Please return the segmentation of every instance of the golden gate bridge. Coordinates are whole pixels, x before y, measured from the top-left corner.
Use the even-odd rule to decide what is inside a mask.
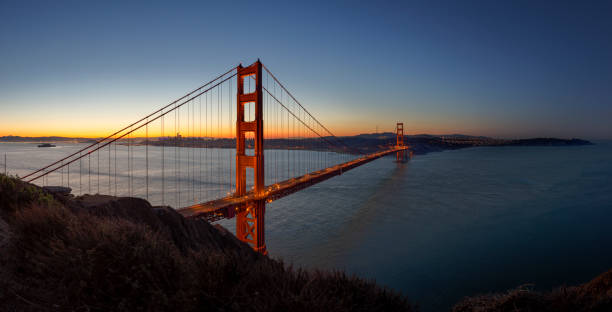
[[[265,242],[265,216],[266,204],[384,156],[395,153],[397,161],[405,161],[410,147],[404,144],[403,123],[397,123],[395,145],[386,146],[373,153],[365,154],[349,146],[339,137],[335,135],[307,110],[259,60],[246,68],[241,65],[229,70],[183,96],[127,126],[23,177],[24,181],[46,185],[51,175],[63,186],[70,187],[76,195],[97,193],[118,196],[133,196],[145,198],[153,204],[174,205],[181,214],[189,218],[201,218],[212,221],[228,218],[236,218],[236,237],[249,244],[258,252],[267,253]],[[264,158],[264,149],[269,152]]]

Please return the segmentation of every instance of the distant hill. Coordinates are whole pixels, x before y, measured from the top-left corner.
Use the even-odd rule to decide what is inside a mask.
[[[405,135],[404,142],[412,148],[413,153],[418,154],[461,148],[483,146],[566,146],[589,145],[594,143],[580,139],[540,138],[518,139],[509,140],[492,138],[484,136],[475,136],[458,134],[442,135],[419,134],[415,135]],[[268,149],[327,150],[351,153],[371,153],[396,144],[396,134],[391,132],[383,132],[340,137],[336,139],[324,138],[335,143],[333,147],[317,138],[299,139],[266,139],[265,144]],[[180,137],[150,137],[148,143],[142,138],[132,138],[132,144],[147,144],[155,146],[171,146],[205,148],[235,148],[235,138],[196,138]],[[54,136],[42,137],[0,136],[0,142],[50,142],[54,143],[63,142],[94,143],[98,139],[84,138],[71,138]],[[247,140],[247,148],[252,148],[253,140]]]
[[[0,142],[30,142],[34,143],[45,142],[76,142],[80,143],[95,142],[97,139],[87,138],[73,138],[56,136],[36,137],[9,136],[0,136]]]

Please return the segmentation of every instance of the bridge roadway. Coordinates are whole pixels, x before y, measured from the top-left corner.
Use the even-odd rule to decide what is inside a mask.
[[[301,190],[307,187],[326,180],[332,177],[392,153],[404,150],[408,150],[410,146],[394,146],[393,148],[361,157],[351,161],[306,174],[302,176],[290,179],[267,186],[262,194],[255,194],[253,190],[242,196],[236,196],[232,195],[219,199],[198,204],[178,209],[177,211],[185,217],[192,218],[201,218],[211,221],[215,221],[226,218],[233,218],[238,211],[245,208],[247,203],[256,200],[264,200],[271,202]]]

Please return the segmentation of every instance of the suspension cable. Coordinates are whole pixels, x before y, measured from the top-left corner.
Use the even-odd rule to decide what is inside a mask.
[[[238,74],[235,73],[230,76],[203,91],[202,91],[181,103],[177,105],[173,108],[161,114],[150,120],[146,123],[140,125],[126,133],[123,134],[103,144],[99,145],[99,142],[94,143],[90,146],[100,145],[96,148],[89,151],[84,155],[80,157],[73,159],[68,163],[71,163],[91,153],[95,152],[100,149],[126,136],[131,133],[140,129],[150,123],[151,123],[182,106],[186,103],[195,98],[209,91],[217,86],[234,77]],[[59,166],[49,171],[39,175],[26,181],[27,182],[31,182],[38,179],[43,176],[49,173],[57,170],[64,167],[67,163]],[[79,152],[77,152],[54,163],[48,166],[38,170],[28,175],[29,176],[48,168],[55,164],[59,163],[63,160],[67,159],[73,156]],[[127,126],[124,130],[131,127]],[[161,110],[156,111],[160,112]],[[118,133],[122,131],[116,132]],[[25,179],[25,177],[21,179]]]
[[[170,103],[154,112],[135,122],[112,134],[103,139],[101,139],[77,151],[72,154],[61,159],[53,163],[35,171],[23,177],[22,176],[22,180],[27,178],[56,164],[61,162],[94,146],[107,140],[131,127],[156,114],[160,112],[174,104],[182,100],[205,87],[220,79],[231,72],[235,70],[235,66],[221,75],[201,86],[197,88],[178,99]],[[36,179],[32,179],[27,182],[29,182]],[[236,75],[234,74],[232,77]]]
[[[262,66],[266,71],[279,85],[308,115],[312,118],[325,130],[333,137],[339,141],[348,148],[351,149],[351,148],[335,135],[320,122],[309,112],[302,105],[285,87],[271,72],[263,63]],[[362,154],[361,153],[357,151],[358,154]]]

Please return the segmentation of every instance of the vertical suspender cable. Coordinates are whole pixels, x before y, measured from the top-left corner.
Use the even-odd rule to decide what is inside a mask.
[[[149,199],[149,177],[148,173],[149,167],[149,161],[148,148],[149,144],[148,133],[148,117],[146,121],[145,132],[145,160],[145,180],[146,196],[147,202]]]
[[[275,138],[277,140],[279,140],[280,136],[279,135],[279,128],[278,109],[278,105],[274,105],[275,111],[275,127],[276,125]],[[277,183],[279,178],[278,173],[278,155],[280,151],[280,147],[276,149],[274,154],[275,156],[275,183]],[[273,81],[274,96],[276,96],[276,83]]]
[[[91,194],[91,152],[89,152],[88,155],[88,168],[89,166],[88,173],[88,180],[89,190],[89,194]]]
[[[195,144],[194,137],[195,139],[194,126],[194,118],[195,114],[194,110],[195,106],[195,101],[191,100],[191,124],[190,122],[191,129],[190,143],[190,148],[191,176],[191,194],[190,198],[193,203],[195,203],[195,184],[194,186],[195,180],[195,153],[194,155],[195,149]]]
[[[195,139],[196,135],[195,134],[195,102],[196,101],[192,100],[191,105],[191,141],[191,178],[192,176],[191,183],[191,199],[193,204],[195,204],[196,197],[195,192],[195,148],[196,144]]]
[[[82,187],[82,163],[81,152],[79,152],[79,195],[81,195],[83,194]]]
[[[187,105],[187,130],[185,140],[186,142],[187,152],[187,199],[189,200],[191,194],[189,192],[189,185],[191,181],[191,170],[190,165],[191,167],[190,161],[191,155],[189,146],[190,126],[190,110],[191,100]]]
[[[108,147],[108,195],[111,195],[111,144],[109,144]]]
[[[178,108],[175,112],[175,153],[175,208],[181,207],[179,206],[180,196],[180,159],[181,149],[180,151],[182,137],[180,133],[181,132],[180,125],[180,111]]]
[[[187,106],[187,124],[186,122],[187,130],[187,134],[184,146],[186,147],[187,157],[187,179],[186,200],[186,204],[189,205],[192,198],[192,165],[193,167],[192,159],[193,145],[192,147],[193,142],[192,137],[193,135],[191,131],[192,123],[192,119],[191,121],[192,115],[191,110],[193,106],[193,100],[190,100]]]
[[[210,193],[210,174],[211,162],[210,155],[211,139],[211,135],[209,131],[210,122],[209,117],[210,119],[208,100],[209,95],[208,92],[205,96],[205,121],[206,119],[205,128],[205,136],[207,137],[206,146],[206,161],[205,159],[206,167],[206,197],[208,200]]]
[[[202,200],[202,144],[202,112],[201,97],[202,96],[198,97],[199,101],[199,138],[198,142],[199,160],[198,165],[199,173],[199,177],[198,181],[199,189],[198,197],[201,202]]]
[[[290,158],[289,151],[289,140],[290,136],[289,131],[289,115],[287,112],[287,125],[286,123],[287,129],[287,142],[286,140],[287,146],[287,179],[289,179],[291,177],[290,172],[290,168],[289,163],[290,165],[289,156]],[[282,101],[282,97],[283,93],[281,90],[281,103]]]
[[[131,196],[132,193],[131,188],[131,142],[130,138],[131,132],[131,126],[127,136],[127,152],[128,160],[127,158],[128,166],[128,196]]]
[[[204,115],[205,123],[205,134],[206,140],[205,145],[206,149],[205,151],[205,155],[206,173],[205,171],[206,178],[206,182],[205,195],[208,200],[209,196],[209,183],[210,169],[209,171],[210,161],[209,153],[210,147],[210,136],[208,130],[209,124],[208,101],[208,93],[204,94],[205,98],[205,117]]]
[[[222,139],[223,123],[223,107],[222,102],[223,98],[222,85],[219,85],[218,94],[218,108],[219,106],[218,114],[218,118],[219,122],[218,126],[219,130],[219,141],[222,145],[221,137]],[[223,192],[225,188],[223,185],[223,180],[224,182],[225,175],[222,169],[223,159],[222,160],[221,147],[222,147],[220,144],[218,151],[218,164],[217,164],[219,172],[219,177],[218,175],[219,183],[219,193],[220,191],[219,197],[223,197]]]
[[[97,179],[97,194],[100,194],[100,152],[96,152],[97,156],[97,173],[96,171]]]
[[[115,143],[114,150],[114,191],[116,197],[117,195],[117,143]]]
[[[229,109],[228,118],[228,123],[229,137],[231,141],[233,131],[232,122],[232,102],[233,104],[232,95],[232,87],[231,80],[232,82],[231,78],[229,81],[228,94],[228,105]],[[232,159],[231,155],[232,151],[231,144],[228,150],[228,164],[229,162],[228,179],[229,183],[228,184],[228,195],[230,195],[232,191]]]
[[[162,145],[161,150],[162,158],[161,156],[162,163],[161,161],[162,171],[162,188],[161,192],[162,202],[162,206],[166,205],[165,204],[165,145],[164,130],[165,124],[164,126],[165,120],[165,114],[162,114],[161,125],[161,135]]]
[[[175,145],[174,154],[174,181],[175,186],[174,199],[176,207],[178,207],[178,192],[177,167],[178,151],[178,147],[177,147],[179,136],[178,137],[177,126],[177,113],[176,106],[175,104],[174,117],[174,141]]]
[[[191,116],[192,120],[191,125],[192,129],[191,134],[191,140],[192,144],[191,145],[192,176],[192,190],[191,188],[192,194],[192,202],[194,205],[196,200],[195,185],[195,152],[196,144],[195,137],[196,139],[195,130],[195,100],[192,100],[192,112]]]
[[[291,147],[295,150],[290,154],[294,157],[291,158],[291,163],[293,166],[291,173],[292,174],[292,178],[296,177],[297,165],[296,159],[297,157],[295,147],[297,144],[295,137],[296,137],[295,132],[295,117],[291,117]],[[291,111],[295,111],[295,102],[293,105],[293,110]]]
[[[117,143],[115,143],[115,154],[114,152],[115,159],[113,163],[114,163],[115,167],[114,173],[115,177],[113,179],[115,182],[115,196],[117,196]]]
[[[266,145],[266,137],[268,136],[269,130],[269,110],[268,112],[269,99],[267,95],[263,94],[262,96],[265,107],[264,108],[264,139],[264,149]],[[266,177],[266,174],[264,174],[264,185],[267,185],[267,182],[271,180]],[[264,158],[264,162],[269,159],[268,158]],[[266,168],[269,168],[269,165],[265,165]]]
[[[217,142],[220,142],[221,134],[220,135],[221,129],[221,100],[220,98],[221,94],[220,89],[221,85],[220,84],[217,88]],[[222,194],[222,190],[221,186],[222,182],[221,179],[222,174],[221,173],[221,163],[220,146],[217,146],[217,175],[219,190],[219,197],[223,197]]]

